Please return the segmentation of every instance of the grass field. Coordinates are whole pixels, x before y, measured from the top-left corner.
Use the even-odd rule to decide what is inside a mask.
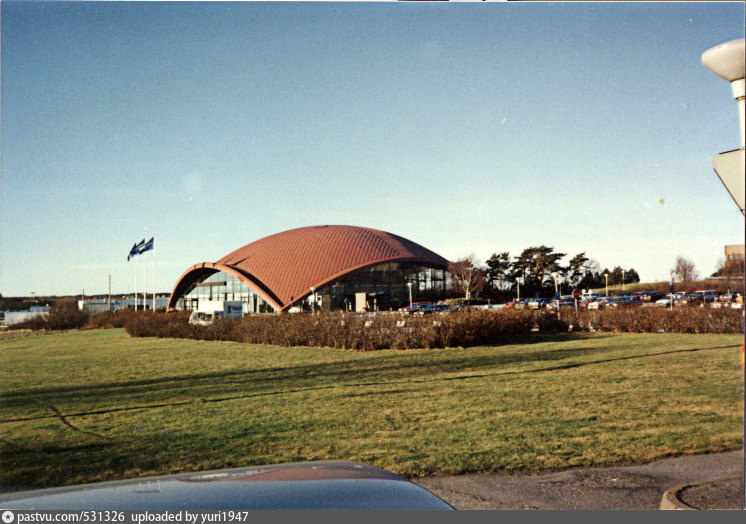
[[[2,340],[0,348],[0,481],[4,487],[42,487],[176,472],[282,462],[327,459],[357,460],[409,476],[474,472],[533,471],[642,462],[673,455],[735,449],[742,445],[742,373],[739,359],[740,335],[612,334],[569,334],[533,337],[520,344],[464,349],[355,352],[315,348],[284,348],[233,343],[129,337],[123,330],[94,330]]]

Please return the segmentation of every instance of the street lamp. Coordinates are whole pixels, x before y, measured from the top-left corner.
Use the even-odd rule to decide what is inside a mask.
[[[550,274],[553,277],[555,286],[555,298],[558,299],[559,299],[558,285],[557,282],[558,273],[554,272]]]
[[[315,314],[315,289],[314,287],[310,287],[311,293],[311,301],[312,311],[312,315]]]
[[[412,282],[407,282],[407,284],[409,295],[409,302],[410,304],[409,311],[411,314],[413,306],[412,293]]]
[[[669,292],[670,290],[670,298],[671,310],[673,310],[674,294],[674,275],[675,271],[671,269],[670,273],[671,281]]]
[[[606,284],[606,293],[605,293],[608,298],[608,273],[605,273],[604,276],[605,276]]]
[[[737,100],[740,126],[740,149],[717,154],[712,160],[714,170],[743,214],[746,214],[744,206],[744,168],[746,164],[744,150],[746,139],[746,88],[744,57],[745,51],[744,38],[727,42],[714,47],[704,52],[701,57],[702,63],[713,72],[731,83],[733,97]]]

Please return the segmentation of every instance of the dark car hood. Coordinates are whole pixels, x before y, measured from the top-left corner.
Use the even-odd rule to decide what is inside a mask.
[[[3,509],[128,510],[258,510],[285,509],[289,510],[372,509],[412,509],[427,510],[454,509],[424,489],[399,476],[375,467],[348,461],[326,461],[250,467],[117,481],[22,492],[3,495],[0,505]]]

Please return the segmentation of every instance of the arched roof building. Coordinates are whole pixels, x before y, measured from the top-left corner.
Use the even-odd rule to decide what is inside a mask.
[[[277,312],[283,312],[300,303],[311,294],[311,288],[336,296],[349,295],[354,292],[374,290],[381,293],[401,294],[409,282],[426,269],[444,272],[448,263],[446,259],[410,240],[387,232],[369,228],[340,225],[328,225],[298,228],[268,236],[240,248],[216,261],[196,264],[185,271],[174,287],[169,303],[169,308],[177,308],[180,299],[188,297],[198,287],[230,286],[223,277],[244,286]],[[423,277],[432,288],[432,280],[439,277],[431,275]],[[229,294],[216,292],[215,296],[221,297]],[[422,288],[417,276],[417,289]],[[210,287],[210,299],[214,295]]]

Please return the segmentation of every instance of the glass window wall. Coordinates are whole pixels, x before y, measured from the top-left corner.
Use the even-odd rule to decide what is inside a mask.
[[[177,309],[194,310],[204,309],[210,303],[225,301],[239,301],[244,302],[244,313],[271,313],[275,310],[250,288],[234,276],[221,272],[215,272],[203,280],[194,284],[189,291],[182,296],[177,303]]]
[[[372,309],[381,310],[397,309],[409,305],[409,290],[408,283],[412,284],[412,302],[441,300],[445,298],[446,278],[444,269],[431,268],[412,263],[394,262],[362,269],[349,274],[318,290],[317,294],[322,296],[322,308],[336,310],[341,309],[350,310],[355,308],[355,294],[364,292],[371,295]]]

